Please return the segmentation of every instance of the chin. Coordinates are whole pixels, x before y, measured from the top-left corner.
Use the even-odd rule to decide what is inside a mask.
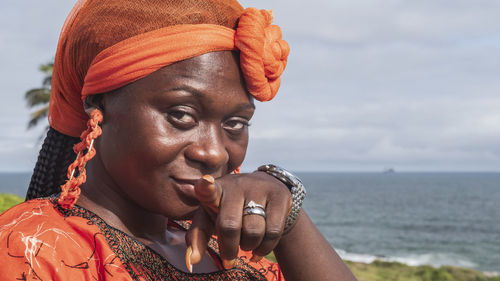
[[[192,220],[193,217],[197,210],[198,210],[199,206],[196,207],[187,212],[173,212],[171,211],[163,213],[163,215],[169,219],[176,220]]]

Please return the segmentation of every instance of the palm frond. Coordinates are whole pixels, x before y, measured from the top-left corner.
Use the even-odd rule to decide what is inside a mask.
[[[34,126],[36,126],[39,121],[44,118],[48,115],[49,105],[45,105],[45,106],[41,108],[30,114],[31,119],[30,120],[28,124],[28,129]]]
[[[47,63],[39,66],[39,70],[44,73],[45,76],[42,82],[42,87],[32,89],[26,92],[25,99],[29,107],[38,107],[39,109],[31,113],[31,118],[28,124],[28,129],[29,129],[37,125],[38,121],[44,118],[48,115],[48,105],[50,98],[50,91],[51,81],[54,64],[52,63]]]
[[[52,75],[48,75],[50,76],[46,76],[43,81],[42,83],[43,87],[48,88],[50,89],[51,83]]]
[[[54,65],[53,63],[49,63],[47,64],[43,64],[39,66],[39,70],[45,73],[45,74],[52,75],[52,73]]]
[[[45,104],[49,102],[50,98],[50,90],[46,88],[37,88],[29,90],[25,95],[25,98],[27,102],[28,106],[33,107],[40,104]]]

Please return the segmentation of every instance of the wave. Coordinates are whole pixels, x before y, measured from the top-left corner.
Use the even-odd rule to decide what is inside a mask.
[[[428,266],[438,267],[447,265],[452,266],[470,268],[474,269],[478,266],[477,264],[460,255],[448,253],[434,253],[414,254],[410,254],[403,256],[379,256],[366,254],[350,253],[340,249],[336,249],[337,252],[343,259],[355,262],[367,263],[371,263],[376,260],[379,260],[389,262],[397,262],[411,266],[430,265]]]

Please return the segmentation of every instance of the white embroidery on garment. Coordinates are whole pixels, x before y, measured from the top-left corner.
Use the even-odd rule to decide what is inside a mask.
[[[3,232],[7,229],[15,227],[22,222],[26,220],[30,219],[35,216],[48,216],[43,213],[42,208],[48,205],[50,203],[48,202],[42,202],[39,207],[33,208],[31,211],[27,211],[23,212],[20,216],[9,223],[4,225],[0,227],[0,236],[1,236]]]
[[[60,229],[56,228],[51,228],[43,230],[45,222],[44,222],[37,226],[37,229],[35,233],[30,235],[25,233],[19,232],[21,237],[21,241],[25,247],[25,256],[29,264],[34,267],[35,263],[39,268],[40,266],[36,257],[37,252],[42,245],[45,247],[51,248],[53,250],[52,254],[55,258],[57,247],[57,242],[61,236],[70,240],[77,246],[81,248],[80,244],[79,244],[73,239],[69,233]],[[58,235],[54,241],[53,245],[39,238],[49,232],[54,232]]]

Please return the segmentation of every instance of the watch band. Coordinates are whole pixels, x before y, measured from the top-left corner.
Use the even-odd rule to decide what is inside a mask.
[[[292,195],[292,207],[290,212],[285,221],[284,233],[286,233],[294,223],[302,207],[302,204],[305,198],[306,192],[305,188],[301,180],[293,174],[282,168],[272,164],[266,164],[268,165],[263,165],[258,168],[258,171],[266,172],[268,174],[275,177],[286,185],[289,189]]]

